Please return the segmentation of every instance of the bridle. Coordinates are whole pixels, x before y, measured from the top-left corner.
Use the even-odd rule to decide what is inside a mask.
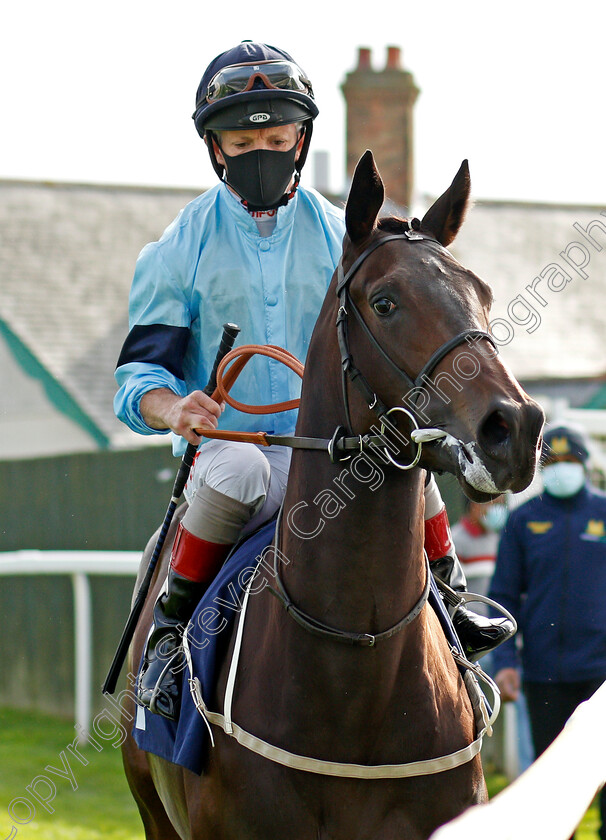
[[[442,247],[437,241],[419,233],[411,226],[406,233],[388,235],[374,241],[359,255],[345,274],[341,257],[337,269],[337,293],[339,304],[336,325],[341,358],[343,397],[348,427],[351,433],[351,421],[347,391],[347,377],[356,386],[369,408],[375,412],[381,422],[381,437],[385,432],[385,425],[390,414],[397,411],[403,412],[409,417],[414,427],[411,436],[413,440],[417,431],[417,453],[410,464],[401,464],[391,456],[387,447],[383,446],[382,451],[395,466],[403,470],[412,469],[418,462],[421,455],[422,443],[438,439],[446,435],[444,430],[421,428],[414,413],[401,406],[387,408],[355,364],[349,347],[348,336],[348,316],[350,312],[354,314],[372,344],[382,357],[413,392],[424,384],[441,360],[452,350],[471,338],[485,338],[494,345],[492,337],[486,332],[476,329],[467,329],[442,344],[431,356],[414,380],[404,370],[397,366],[375,338],[352,299],[349,290],[351,280],[369,255],[385,243],[396,240],[404,240],[411,242],[426,240]],[[431,572],[426,558],[426,581],[424,590],[416,604],[400,621],[385,631],[375,634],[350,632],[331,627],[310,616],[293,603],[280,576],[277,558],[278,552],[274,551],[274,576],[276,587],[268,586],[269,590],[277,597],[291,617],[309,633],[350,645],[374,647],[377,642],[391,638],[416,618],[424,607],[430,592]],[[279,517],[275,535],[275,549],[280,529]],[[360,451],[364,451],[363,446],[365,438],[360,437]],[[333,437],[333,446],[338,439]],[[334,461],[333,451],[329,450]]]
[[[381,435],[385,434],[389,414],[400,412],[407,416],[412,426],[411,439],[417,446],[416,454],[410,464],[401,464],[392,457],[387,448],[383,447],[383,452],[393,465],[403,470],[412,469],[421,458],[422,444],[446,436],[444,430],[424,428],[419,425],[417,414],[414,410],[421,390],[439,363],[454,349],[470,339],[486,339],[496,348],[494,340],[489,333],[475,328],[465,330],[445,342],[434,352],[414,380],[395,363],[376,339],[351,298],[349,286],[356,273],[371,253],[384,244],[397,240],[410,242],[423,241],[442,247],[438,241],[418,232],[419,221],[415,219],[408,222],[409,229],[401,234],[390,234],[375,240],[357,257],[345,274],[342,256],[337,267],[337,286],[336,293],[339,299],[339,307],[337,317],[337,334],[341,358],[343,398],[348,429],[350,434],[352,429],[347,388],[347,377],[357,389],[368,406],[378,417],[381,423]],[[402,406],[387,408],[355,364],[349,347],[348,336],[348,313],[353,314],[370,342],[389,366],[406,385],[406,394],[411,394],[412,411]]]
[[[340,463],[362,453],[374,460],[380,460],[383,465],[391,464],[401,470],[410,470],[417,465],[421,457],[423,444],[445,439],[452,445],[466,446],[442,429],[423,425],[418,420],[417,399],[433,371],[449,352],[470,339],[486,339],[496,348],[495,342],[489,333],[473,328],[465,330],[445,342],[432,354],[414,380],[391,359],[376,339],[351,298],[348,287],[364,261],[379,247],[396,239],[413,243],[420,240],[443,249],[439,241],[418,232],[419,220],[413,219],[404,233],[381,236],[368,245],[345,273],[341,256],[337,269],[337,294],[339,301],[336,323],[341,362],[343,398],[347,427],[339,424],[330,439],[310,436],[273,434],[265,432],[244,432],[215,429],[195,429],[200,435],[209,438],[253,443],[262,446],[274,445],[327,452],[332,463]],[[212,398],[227,403],[237,410],[254,414],[266,414],[299,408],[299,400],[257,406],[240,403],[230,396],[229,391],[245,365],[257,354],[265,355],[285,365],[302,377],[304,366],[288,351],[272,345],[243,345],[228,352],[218,366],[216,377],[217,388]],[[348,332],[348,313],[354,315],[371,344],[405,385],[403,399],[413,393],[410,409],[400,405],[388,408],[355,364],[349,347]],[[377,415],[380,425],[363,434],[353,435],[347,389],[347,376],[359,391],[368,407]],[[401,445],[416,444],[416,453],[409,463],[404,464],[396,460],[389,450],[399,452],[399,447],[394,445],[394,437]],[[391,421],[389,416],[399,412],[407,418],[411,427],[410,440],[405,438]]]

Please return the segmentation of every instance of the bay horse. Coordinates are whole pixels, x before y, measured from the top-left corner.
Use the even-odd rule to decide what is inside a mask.
[[[521,491],[532,481],[540,450],[543,415],[500,360],[487,332],[491,293],[487,285],[446,251],[462,224],[469,198],[469,172],[465,161],[448,189],[421,220],[377,219],[385,191],[370,151],[358,162],[346,207],[346,232],[341,263],[332,280],[309,346],[295,435],[331,440],[332,459],[322,450],[294,449],[277,545],[288,562],[280,566],[280,599],[266,588],[249,599],[239,655],[240,665],[233,700],[233,722],[277,748],[319,761],[374,767],[424,761],[465,749],[475,738],[476,726],[471,701],[434,610],[422,599],[429,576],[423,550],[423,490],[428,470],[454,473],[466,495],[481,502],[507,490]],[[144,823],[147,840],[404,840],[425,840],[438,827],[487,796],[479,754],[451,769],[403,778],[356,778],[288,767],[249,749],[214,726],[215,743],[202,776],[138,749],[130,736],[123,746],[126,773]],[[391,445],[381,461],[365,446],[377,427],[377,407],[391,413]],[[167,551],[134,640],[131,664],[140,660],[153,605],[167,568]],[[220,709],[228,677],[228,663],[222,666],[215,696],[207,700],[210,708]],[[345,461],[334,455],[353,439],[363,459]]]

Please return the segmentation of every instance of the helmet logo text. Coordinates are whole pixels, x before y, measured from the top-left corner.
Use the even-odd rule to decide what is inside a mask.
[[[260,123],[267,122],[270,118],[270,114],[262,112],[261,112],[250,115],[249,120],[255,123]]]

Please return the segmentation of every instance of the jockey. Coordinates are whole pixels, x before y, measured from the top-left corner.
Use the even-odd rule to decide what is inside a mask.
[[[199,390],[208,379],[224,321],[239,323],[248,343],[280,345],[304,361],[315,322],[342,250],[344,214],[314,190],[298,185],[318,112],[310,80],[287,52],[264,44],[245,41],[215,58],[206,69],[198,89],[193,118],[220,182],[187,205],[158,240],[145,246],[137,261],[129,303],[129,331],[118,362],[115,412],[131,429],[142,434],[173,433],[173,451],[182,456],[188,442],[200,446],[184,492],[188,505],[174,541],[168,575],[156,604],[137,689],[139,703],[168,718],[177,719],[180,701],[178,674],[182,666],[181,635],[201,597],[237,540],[271,518],[277,512],[285,492],[291,449],[215,440],[203,442],[195,428],[216,428],[219,423],[229,429],[287,435],[294,433],[296,412],[246,416],[216,402]],[[426,487],[426,548],[433,568],[457,590],[466,587],[452,544],[446,511],[433,478]],[[283,367],[262,358],[243,370],[238,382],[239,400],[255,403],[273,403],[298,397],[299,386]],[[512,628],[502,621],[482,619],[459,607],[453,619],[469,652],[487,651],[509,637]]]

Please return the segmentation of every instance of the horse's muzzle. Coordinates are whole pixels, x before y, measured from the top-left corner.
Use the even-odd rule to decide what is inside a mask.
[[[478,428],[476,437],[479,454],[499,489],[520,492],[530,484],[534,476],[540,455],[542,442],[542,431],[545,419],[544,413],[540,406],[533,400],[526,397],[522,403],[504,398],[493,404]]]
[[[521,404],[507,399],[501,399],[494,405],[480,424],[477,434],[477,441],[485,462],[491,471],[498,486],[506,483],[506,489],[516,493],[527,488],[534,476],[541,450],[543,425],[545,421],[543,410],[534,400],[525,398]]]
[[[541,450],[544,413],[536,402],[526,397],[521,402],[502,398],[494,401],[474,431],[469,429],[459,435],[454,431],[431,447],[433,451],[428,466],[434,469],[445,469],[455,474],[464,492],[472,499],[483,502],[506,491],[521,492],[529,486],[535,474]]]

